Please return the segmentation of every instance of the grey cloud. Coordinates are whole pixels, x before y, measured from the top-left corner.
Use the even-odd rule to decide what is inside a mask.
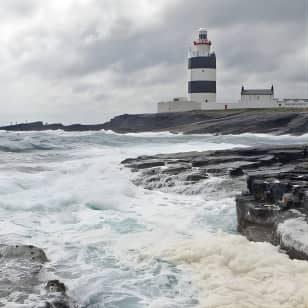
[[[123,72],[127,73],[161,63],[173,64],[182,61],[186,55],[186,47],[176,35],[171,38],[169,34],[161,35],[161,30],[133,33],[130,32],[130,22],[122,18],[117,21],[117,26],[112,29],[112,36],[106,39],[97,37],[96,32],[95,24],[93,24],[81,33],[68,40],[64,37],[59,41],[60,45],[50,54],[43,51],[34,52],[33,57],[28,59],[22,64],[26,71],[36,72],[42,75],[49,75],[49,77],[73,77],[93,73],[115,66],[119,73]],[[34,41],[43,36],[45,40],[52,39],[40,32],[31,35]],[[93,42],[85,43],[90,36]],[[19,49],[17,45],[14,49]]]
[[[219,55],[223,60],[227,67],[241,64],[244,69],[252,69],[254,62],[259,71],[263,69],[272,70],[279,64],[279,57],[285,52],[290,52],[293,48],[302,38],[302,32],[304,25],[304,1],[249,1],[239,0],[229,1],[225,0],[215,1],[207,1],[193,0],[176,6],[164,16],[165,20],[159,27],[135,33],[131,32],[131,21],[122,17],[117,20],[111,31],[112,35],[106,39],[97,37],[97,26],[95,22],[87,27],[80,33],[58,37],[60,44],[53,54],[41,53],[26,62],[25,67],[30,70],[52,75],[66,77],[73,77],[108,69],[114,65],[120,73],[133,71],[161,63],[172,64],[181,62],[186,55],[188,43],[197,27],[205,24],[213,34],[216,29],[220,29],[221,41],[221,48],[216,48]],[[277,38],[280,42],[274,42],[271,33],[276,25],[285,29],[284,35]],[[255,42],[255,36],[258,32],[260,25],[264,34],[263,39]],[[235,38],[232,32],[237,25],[241,26],[242,34]],[[85,44],[88,37],[94,38],[91,43]],[[37,32],[36,40],[42,37],[43,33]],[[270,50],[275,53],[274,57],[265,53]],[[214,36],[214,44],[219,42]],[[288,44],[284,43],[291,40],[294,42]],[[50,61],[56,64],[50,66]],[[268,23],[268,30],[264,29]],[[246,31],[247,25],[250,33]]]
[[[39,1],[37,0],[1,0],[0,9],[0,16],[3,18],[8,18],[13,17],[24,18],[28,16],[29,15],[33,15],[35,12],[39,7]]]
[[[256,1],[238,0],[198,0],[167,2],[157,21],[143,28],[135,28],[133,19],[122,12],[110,23],[103,36],[99,16],[104,16],[111,7],[116,13],[122,1],[109,2],[93,0],[90,5],[99,13],[94,16],[92,11],[76,9],[76,5],[71,7],[70,15],[77,16],[72,20],[68,18],[60,27],[51,25],[47,20],[26,29],[18,31],[8,43],[5,50],[11,56],[13,71],[24,79],[37,78],[52,92],[62,88],[73,95],[74,103],[65,102],[62,104],[84,104],[86,99],[101,102],[110,108],[110,114],[129,112],[130,107],[137,111],[140,106],[140,112],[146,111],[144,100],[152,93],[153,100],[165,99],[167,95],[174,96],[185,94],[186,63],[187,49],[196,35],[196,30],[201,26],[207,27],[217,55],[219,91],[224,96],[236,97],[242,83],[254,82],[256,86],[270,83],[289,84],[288,96],[295,95],[294,89],[302,89],[307,81],[304,59],[294,57],[294,51],[307,49],[305,10],[306,0],[287,1],[283,0],[260,0]],[[5,10],[9,19],[10,14],[27,19],[45,5],[43,1],[1,0],[0,17]],[[121,98],[127,95],[134,97],[134,102],[122,104]],[[102,74],[108,76],[106,80],[98,81],[92,79],[99,78]],[[108,92],[108,89],[118,90],[117,96]],[[63,106],[63,113],[67,112],[67,108]],[[57,97],[61,98],[61,93],[57,93]],[[79,109],[84,111],[84,105]]]
[[[253,23],[257,26],[265,23],[271,25],[282,22],[285,24],[303,22],[305,14],[305,0],[290,1],[288,0],[260,0],[256,1],[238,0],[209,0],[205,1],[195,0],[191,0],[188,2],[181,1],[172,12],[170,12],[169,21],[171,20],[171,24],[180,20],[188,29],[192,24],[197,28],[201,20],[212,27],[220,27],[224,28],[231,25],[232,26],[239,24],[249,24]],[[227,27],[226,32],[228,31]]]

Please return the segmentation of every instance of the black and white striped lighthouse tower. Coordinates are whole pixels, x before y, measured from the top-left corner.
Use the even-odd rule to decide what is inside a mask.
[[[212,102],[216,102],[216,58],[215,53],[210,51],[211,45],[211,41],[208,40],[207,34],[207,30],[203,28],[198,30],[199,36],[197,40],[193,42],[193,45],[190,49],[188,60],[188,99],[191,101],[201,102],[203,103]]]

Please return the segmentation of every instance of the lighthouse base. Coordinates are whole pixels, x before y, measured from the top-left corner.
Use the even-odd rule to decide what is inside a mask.
[[[200,102],[188,101],[182,101],[173,100],[175,101],[159,102],[158,105],[158,113],[175,112],[180,112],[196,110],[200,110],[202,109],[202,105]]]
[[[198,102],[202,103],[211,102],[215,103],[216,101],[216,93],[189,93],[188,96],[188,100],[192,102]]]

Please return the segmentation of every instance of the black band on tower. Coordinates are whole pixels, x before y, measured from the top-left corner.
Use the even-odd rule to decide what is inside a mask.
[[[189,81],[188,84],[188,93],[216,93],[216,81]]]
[[[188,69],[205,69],[207,68],[216,69],[216,59],[215,55],[210,55],[212,56],[195,57],[189,58],[188,61]]]

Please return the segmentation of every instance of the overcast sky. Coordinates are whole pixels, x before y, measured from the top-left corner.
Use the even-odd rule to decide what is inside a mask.
[[[308,85],[307,75],[308,55],[308,0],[120,0],[0,0],[0,123],[5,124],[13,121],[38,120],[69,123],[76,122],[102,122],[117,114],[130,113],[155,112],[158,101],[171,99],[175,96],[185,96],[187,91],[186,78],[186,63],[187,51],[196,34],[196,30],[201,27],[207,27],[217,58],[217,91],[218,101],[239,100],[241,84],[250,87],[269,87],[274,84],[277,97],[307,97]]]

